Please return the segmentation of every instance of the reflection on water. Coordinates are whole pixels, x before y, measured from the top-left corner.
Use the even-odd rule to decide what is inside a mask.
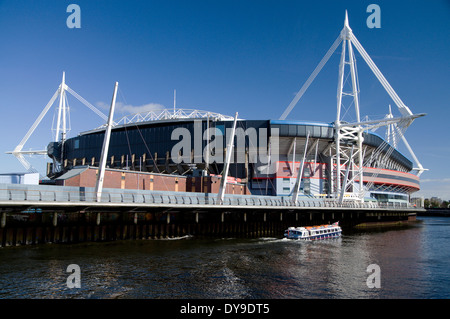
[[[7,247],[0,249],[0,298],[446,298],[450,297],[448,262],[450,258],[449,240],[450,236],[450,219],[427,219],[416,226],[392,230],[351,232],[345,232],[343,238],[313,242],[293,241],[276,238],[240,239],[199,239],[187,237],[176,240],[120,241],[109,243],[90,243],[71,245],[49,245],[16,247]],[[66,285],[67,276],[66,269],[69,264],[78,264],[81,269],[81,289],[69,289]],[[368,288],[366,282],[369,273],[365,270],[371,264],[378,264],[381,270],[381,288]]]

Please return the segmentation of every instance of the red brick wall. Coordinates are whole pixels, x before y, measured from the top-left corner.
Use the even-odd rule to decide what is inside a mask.
[[[194,192],[199,192],[218,193],[220,186],[220,177],[216,176],[200,177],[191,177],[167,175],[156,175],[151,173],[130,171],[106,170],[105,173],[103,188],[131,189],[169,191]],[[77,175],[64,181],[64,186],[95,187],[97,176],[97,168],[90,168]],[[227,183],[226,194],[250,194],[245,184],[235,184]]]

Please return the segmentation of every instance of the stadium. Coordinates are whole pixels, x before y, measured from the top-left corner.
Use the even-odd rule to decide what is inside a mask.
[[[333,124],[302,121],[276,120],[241,120],[236,120],[236,130],[228,175],[247,187],[251,194],[258,195],[288,196],[293,194],[298,175],[302,170],[302,177],[300,181],[300,192],[302,196],[334,198],[338,189],[336,182],[335,138],[336,130]],[[107,158],[107,167],[118,171],[163,174],[169,174],[173,176],[195,177],[216,176],[223,173],[227,143],[229,139],[226,132],[231,132],[234,123],[233,118],[214,113],[179,109],[172,112],[165,110],[148,120],[142,115],[140,121],[115,126],[112,130],[109,150]],[[364,155],[363,160],[363,185],[364,201],[375,200],[385,202],[408,202],[410,194],[420,189],[419,177],[411,173],[414,164],[377,134],[368,132],[363,134],[362,151]],[[70,176],[63,174],[77,168],[98,167],[106,128],[99,128],[66,140],[62,148],[59,142],[49,143],[48,154],[56,163],[63,163],[58,174],[53,173],[53,164],[49,166],[48,172],[50,177],[61,180]],[[350,176],[354,171],[341,161],[341,168],[346,174],[348,183],[344,195],[359,191],[360,179],[356,176]],[[188,134],[184,137],[173,133],[178,129]],[[166,190],[173,190],[166,184]],[[177,147],[181,142],[185,147]],[[200,151],[196,150],[194,144]]]
[[[221,178],[225,180],[227,193],[252,195],[291,196],[295,202],[299,196],[311,198],[326,198],[342,203],[346,201],[383,203],[390,205],[408,206],[410,195],[420,189],[419,176],[424,170],[404,137],[404,133],[414,120],[425,114],[414,114],[401,100],[353,34],[346,15],[344,27],[336,40],[279,119],[249,120],[208,111],[175,108],[137,114],[117,120],[98,128],[80,133],[77,137],[66,138],[65,120],[66,112],[66,92],[70,93],[106,120],[106,116],[96,109],[65,84],[65,74],[60,86],[36,122],[12,154],[24,162],[22,148],[29,136],[56,99],[60,98],[56,135],[59,139],[49,144],[45,152],[53,161],[47,165],[47,175],[55,184],[93,188],[107,139],[105,187],[113,188],[217,193]],[[342,43],[342,50],[339,68],[336,121],[329,123],[285,119],[333,53]],[[358,51],[398,108],[401,116],[395,118],[390,111],[384,119],[362,121],[360,113],[359,86],[356,70],[353,46]],[[341,118],[342,100],[351,97],[356,122],[348,123]],[[402,139],[413,158],[414,163],[398,150],[398,144]],[[344,75],[351,79],[351,88],[345,92]],[[374,132],[382,126],[387,129],[384,137]]]

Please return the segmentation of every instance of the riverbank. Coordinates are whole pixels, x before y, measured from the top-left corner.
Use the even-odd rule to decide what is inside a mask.
[[[426,209],[426,211],[422,212],[417,212],[417,216],[427,217],[450,217],[450,209],[443,209],[437,208],[433,208],[431,209]]]

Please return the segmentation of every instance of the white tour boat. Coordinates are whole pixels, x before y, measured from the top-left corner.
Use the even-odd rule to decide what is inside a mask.
[[[322,239],[337,238],[341,236],[342,230],[337,222],[330,225],[324,225],[305,227],[290,227],[285,231],[284,236],[289,239],[310,240],[317,240]]]

